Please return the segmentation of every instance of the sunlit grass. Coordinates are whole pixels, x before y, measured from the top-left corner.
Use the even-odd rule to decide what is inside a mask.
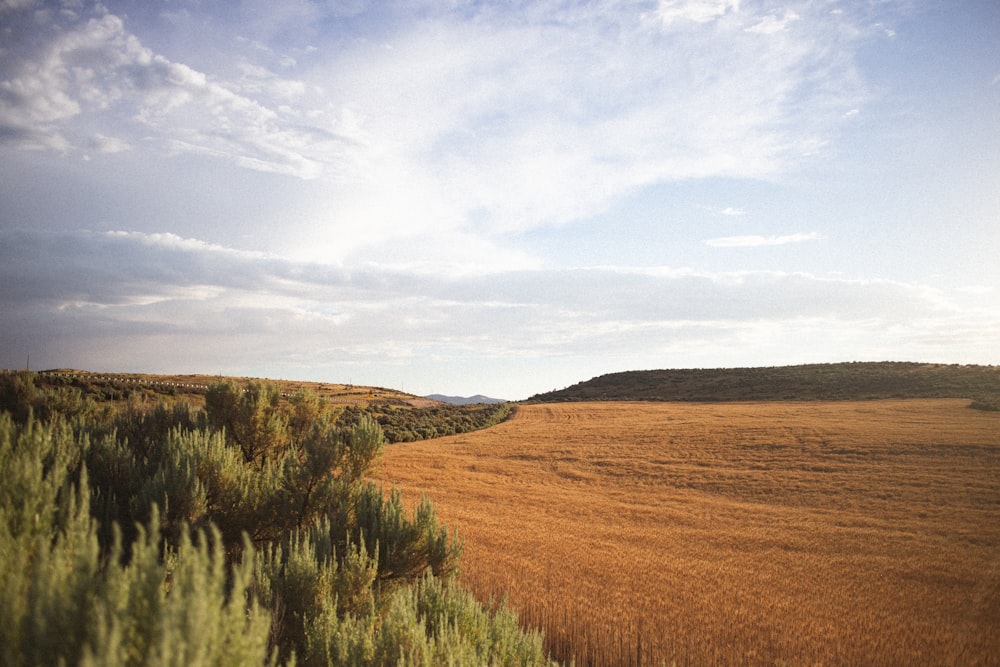
[[[578,664],[779,664],[998,664],[1000,650],[1000,414],[971,410],[964,400],[889,400],[865,402],[696,404],[604,403],[521,406],[513,419],[483,432],[387,448],[383,479],[401,486],[411,499],[429,493],[443,521],[459,530],[466,542],[462,579],[483,597],[507,597],[526,621],[543,627],[549,647],[561,660],[575,656]]]

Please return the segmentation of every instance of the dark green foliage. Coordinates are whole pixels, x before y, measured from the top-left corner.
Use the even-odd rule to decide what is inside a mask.
[[[358,542],[366,543],[369,552],[377,552],[380,579],[406,578],[413,579],[429,570],[438,576],[449,575],[456,567],[463,547],[456,537],[439,525],[432,504],[424,497],[411,516],[407,516],[399,493],[395,490],[386,497],[381,490],[369,484],[360,495],[356,507],[358,528],[356,538]]]
[[[9,412],[18,424],[25,424],[31,416],[44,421],[56,415],[66,418],[94,421],[108,418],[110,411],[100,408],[94,400],[72,386],[62,383],[42,389],[37,387],[34,372],[0,372],[0,412]]]
[[[970,406],[974,409],[986,411],[1000,411],[1000,391],[996,394],[991,396],[980,396],[973,400]]]
[[[189,404],[182,402],[170,404],[158,403],[150,407],[138,397],[130,396],[123,407],[116,412],[111,424],[118,440],[129,444],[130,448],[140,456],[149,456],[161,440],[173,429],[180,429],[184,431],[207,431],[207,419],[204,411],[194,410]]]
[[[262,464],[275,457],[289,444],[288,418],[281,409],[281,390],[275,385],[251,381],[244,390],[233,382],[229,381],[209,386],[205,396],[209,424],[212,428],[223,430],[228,442],[239,447],[248,463]]]
[[[282,403],[273,387],[221,385],[210,388],[204,413],[180,404],[148,407],[135,400],[113,416],[35,388],[28,375],[4,386],[10,411],[0,416],[0,665],[250,665],[545,664],[539,637],[522,633],[514,616],[502,609],[490,613],[450,581],[462,549],[457,537],[439,524],[427,499],[407,513],[397,492],[385,494],[365,477],[382,450],[384,438],[377,422],[363,413],[346,425],[314,398],[304,394]],[[61,402],[71,412],[68,419],[48,407]],[[33,416],[40,405],[52,418],[43,422]]]
[[[355,419],[362,413],[368,413],[378,422],[385,434],[386,440],[391,443],[416,441],[469,432],[495,425],[509,417],[511,410],[510,404],[478,404],[456,405],[445,404],[424,408],[414,408],[375,403],[366,408],[348,408],[340,418],[344,421]]]

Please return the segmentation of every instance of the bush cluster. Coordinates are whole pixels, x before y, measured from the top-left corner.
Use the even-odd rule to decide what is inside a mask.
[[[204,411],[180,403],[144,408],[137,403],[113,414],[70,394],[51,395],[34,387],[29,374],[7,378],[0,390],[0,580],[0,664],[16,667],[34,665],[316,665],[547,664],[539,634],[521,631],[515,615],[501,607],[483,606],[458,586],[455,578],[462,546],[455,535],[440,525],[427,499],[407,513],[397,492],[385,493],[365,476],[383,448],[384,436],[377,422],[364,414],[347,426],[308,393],[279,402],[276,387],[220,383],[209,388]]]
[[[492,404],[440,405],[423,408],[416,408],[375,403],[363,408],[351,406],[345,409],[341,418],[343,423],[353,423],[363,415],[369,415],[379,423],[388,443],[411,442],[470,432],[498,424],[510,416],[512,408],[507,403]]]

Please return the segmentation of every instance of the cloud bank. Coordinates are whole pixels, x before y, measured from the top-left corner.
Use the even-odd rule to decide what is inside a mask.
[[[247,358],[266,359],[274,368],[328,380],[331,373],[386,385],[405,364],[507,366],[510,373],[487,388],[515,399],[560,385],[564,364],[599,372],[625,368],[641,359],[662,361],[656,366],[689,365],[701,359],[742,360],[739,365],[772,363],[791,348],[808,349],[800,360],[931,358],[957,362],[970,359],[1000,334],[1000,312],[989,293],[950,293],[901,282],[834,279],[805,274],[767,271],[709,272],[670,268],[598,267],[500,272],[457,279],[369,267],[346,270],[231,249],[175,236],[118,232],[49,234],[7,231],[0,238],[0,303],[5,313],[5,350],[16,359],[23,354],[54,367],[74,362],[99,369],[113,347],[117,359],[135,351],[144,370],[242,372]],[[60,262],[64,270],[51,272],[51,262]],[[483,381],[470,377],[469,390]]]

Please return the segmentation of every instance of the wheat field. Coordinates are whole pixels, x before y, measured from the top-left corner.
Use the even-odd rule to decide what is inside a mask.
[[[581,665],[693,664],[698,665],[1000,665],[1000,414],[972,410],[964,400],[885,400],[864,402],[676,403],[575,403],[520,406],[511,420],[483,432],[388,447],[379,476],[387,486],[398,486],[412,503],[426,492],[444,521],[466,541],[461,578],[480,597],[506,598],[527,623],[543,628],[552,656]]]

